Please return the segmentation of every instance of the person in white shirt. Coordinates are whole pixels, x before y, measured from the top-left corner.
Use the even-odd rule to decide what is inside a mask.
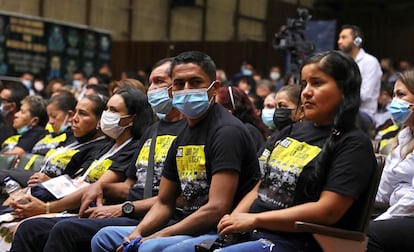
[[[377,58],[369,54],[362,48],[363,38],[362,31],[358,26],[352,25],[344,25],[341,29],[337,43],[338,43],[338,49],[351,56],[356,62],[361,73],[362,81],[360,92],[361,99],[360,112],[367,115],[370,119],[374,120],[377,107],[377,100],[380,93],[382,70]]]

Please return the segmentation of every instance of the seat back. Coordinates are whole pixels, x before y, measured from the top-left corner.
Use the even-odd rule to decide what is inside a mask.
[[[41,168],[38,167],[42,164],[44,157],[40,155],[36,154],[25,154],[22,158],[21,157],[15,167],[16,169],[21,170],[32,170],[37,171]]]
[[[18,159],[18,155],[16,154],[0,154],[0,169],[6,170],[9,169],[13,168],[15,166],[16,162]]]
[[[370,186],[369,184],[369,188],[366,207],[363,210],[361,214],[362,218],[361,219],[360,226],[357,231],[361,232],[366,233],[373,209],[374,204],[376,195],[381,177],[383,169],[385,164],[386,156],[382,154],[376,154],[377,165],[377,169],[375,170]]]

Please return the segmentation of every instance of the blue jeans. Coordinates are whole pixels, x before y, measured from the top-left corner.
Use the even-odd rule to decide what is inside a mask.
[[[178,251],[194,251],[195,245],[207,239],[214,238],[218,236],[215,234],[209,234],[196,237],[185,235],[180,235],[168,237],[156,238],[147,240],[140,245],[139,250],[140,252],[161,251],[165,252]],[[92,252],[105,251],[115,251],[123,242],[123,238],[129,235],[133,231],[135,227],[115,226],[107,227],[101,229],[92,239],[91,248],[92,246]]]
[[[205,240],[217,237],[217,234],[207,234],[196,237],[187,235],[179,235],[168,237],[156,238],[148,240],[142,243],[142,244],[139,248],[139,252],[153,252],[157,251],[168,252],[174,252],[178,251],[183,252],[194,252],[195,248],[195,245]]]
[[[94,235],[91,242],[91,246],[92,252],[105,251],[114,251],[124,242],[123,238],[128,236],[135,228],[137,226],[109,226],[103,228]]]
[[[243,242],[219,249],[216,249],[215,252],[248,252],[252,251],[259,252],[295,252],[300,251],[305,252],[309,251],[313,251],[311,252],[322,251],[314,239],[307,235],[283,233],[279,234],[265,231],[260,231],[258,232],[252,232],[251,236],[250,241]]]

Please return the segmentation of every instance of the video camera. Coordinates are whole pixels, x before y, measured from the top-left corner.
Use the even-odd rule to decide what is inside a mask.
[[[306,29],[307,21],[311,19],[308,10],[303,8],[298,8],[297,11],[299,17],[296,19],[288,18],[286,25],[282,26],[279,32],[275,34],[273,41],[273,47],[277,50],[286,50],[302,52],[306,54],[311,53],[314,49],[314,44],[306,40],[303,31]]]
[[[307,21],[311,19],[308,10],[304,8],[298,8],[297,10],[298,18],[288,18],[287,24],[282,26],[279,32],[275,34],[274,38],[272,42],[274,49],[279,50],[288,50],[291,55],[291,66],[290,68],[293,75],[298,75],[299,67],[303,62],[306,56],[307,56],[314,51],[314,44],[311,42],[306,40],[304,32],[305,28],[306,30]]]

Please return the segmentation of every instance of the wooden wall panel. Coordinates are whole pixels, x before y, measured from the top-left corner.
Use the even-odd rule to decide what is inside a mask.
[[[70,23],[74,24],[78,24],[85,25],[86,23],[86,15],[85,0],[74,0],[70,1],[52,0],[44,0],[43,9],[44,18],[52,19]],[[37,0],[32,2],[38,2]]]

